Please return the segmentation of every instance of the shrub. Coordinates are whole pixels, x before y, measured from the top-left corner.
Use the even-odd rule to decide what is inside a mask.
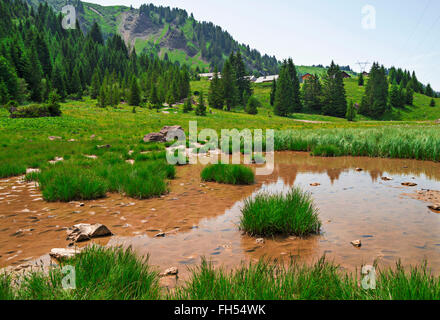
[[[212,181],[220,183],[230,184],[237,185],[249,185],[254,183],[255,179],[253,171],[249,168],[242,165],[234,165],[218,164],[210,165],[204,168],[201,173],[201,178],[205,181]]]
[[[331,157],[335,157],[341,155],[342,153],[338,147],[334,145],[317,145],[312,151],[312,155],[314,156]]]
[[[293,188],[287,194],[277,193],[278,194],[262,193],[257,195],[253,198],[248,198],[245,202],[242,212],[242,216],[240,225],[243,230],[252,235],[269,236],[280,234],[287,235],[305,236],[314,233],[318,233],[321,225],[318,216],[317,210],[314,206],[310,195],[297,188]]]
[[[252,96],[248,99],[247,104],[245,110],[248,114],[254,115],[258,113],[258,109],[256,109],[260,106],[260,102],[253,96]]]
[[[436,105],[436,103],[434,99],[432,99],[430,103],[431,108],[432,107],[435,107]]]

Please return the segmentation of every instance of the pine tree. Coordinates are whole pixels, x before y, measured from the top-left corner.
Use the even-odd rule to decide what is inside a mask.
[[[210,90],[209,88],[208,98],[209,106],[212,108],[218,109],[222,109],[223,107],[223,94],[222,81],[219,79],[218,74],[218,69],[219,68],[215,67],[214,72],[214,76],[210,84]]]
[[[277,87],[275,96],[274,109],[274,114],[280,116],[287,117],[292,109],[291,107],[293,102],[292,95],[293,90],[292,85],[291,77],[288,71],[286,63],[284,63],[280,71],[279,77],[277,81]]]
[[[345,90],[341,71],[338,65],[337,65],[332,61],[327,73],[323,78],[323,102],[322,111],[324,115],[339,117],[345,117],[347,107],[346,94]]]
[[[141,101],[140,93],[140,89],[136,78],[134,76],[131,83],[129,101],[129,105],[134,106],[139,106]]]
[[[99,76],[98,69],[96,68],[93,74],[91,82],[91,90],[90,94],[92,99],[97,99],[99,93],[100,85],[100,81]]]
[[[252,96],[250,97],[249,97],[245,110],[248,114],[254,115],[258,113],[258,109],[257,109],[260,104],[258,100],[253,96]]]
[[[346,115],[346,119],[351,122],[352,121],[354,121],[356,115],[354,106],[353,101],[350,101],[350,102],[347,107]]]
[[[430,84],[428,83],[425,90],[425,95],[429,97],[433,97],[434,93],[434,92]]]
[[[322,89],[318,75],[313,75],[305,80],[302,88],[303,94],[302,94],[304,102],[304,106],[309,109],[317,111],[320,111],[322,107]]]
[[[403,107],[402,102],[401,95],[399,91],[399,87],[398,87],[396,82],[394,82],[391,87],[389,95],[390,103],[392,107],[397,108],[401,108]]]
[[[183,113],[188,113],[192,111],[193,110],[191,102],[191,98],[186,98],[188,99],[185,99],[183,110]]]
[[[405,103],[408,105],[412,106],[413,104],[414,95],[414,91],[410,85],[409,82],[407,85],[405,99]]]
[[[228,59],[224,64],[221,81],[222,85],[224,102],[225,102],[228,112],[236,105],[237,101],[237,86],[233,69],[231,63]]]
[[[291,97],[292,99],[292,103],[291,103],[289,111],[290,113],[301,112],[302,108],[302,106],[300,96],[300,86],[299,79],[296,68],[291,58],[289,58],[287,64],[288,73],[289,73],[292,84],[291,83],[292,89]]]
[[[161,106],[161,101],[158,95],[157,85],[153,85],[152,90],[151,88],[150,102],[154,109],[155,107],[156,111],[157,109],[158,111]]]
[[[372,117],[377,118],[381,117],[388,109],[388,82],[385,71],[384,66],[380,67],[378,63],[373,63],[370,73],[369,81],[367,83],[364,94],[359,111],[361,114]]]
[[[358,80],[358,86],[364,86],[364,80],[363,73],[360,73]]]
[[[275,78],[272,83],[272,85],[270,95],[270,105],[273,106],[274,106],[275,99],[276,93],[277,82]]]
[[[202,90],[200,93],[199,99],[199,103],[196,108],[195,113],[198,116],[206,116],[206,108],[204,100],[204,95]]]

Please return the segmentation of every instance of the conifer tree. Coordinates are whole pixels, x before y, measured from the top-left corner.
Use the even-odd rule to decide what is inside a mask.
[[[222,109],[223,107],[223,93],[222,82],[219,78],[218,73],[218,69],[216,66],[214,70],[214,75],[212,80],[210,84],[210,90],[209,88],[208,98],[209,106],[212,108],[218,109]]]
[[[150,101],[151,105],[158,111],[161,106],[161,101],[158,95],[157,85],[153,85],[151,90]]]
[[[204,100],[204,95],[202,90],[200,93],[199,99],[199,103],[196,108],[195,113],[198,116],[206,116],[206,108]]]
[[[136,78],[134,76],[131,83],[130,91],[129,102],[129,104],[132,106],[139,106],[141,101],[140,93],[140,89]]]
[[[302,105],[300,97],[300,86],[299,79],[296,68],[291,58],[289,58],[287,64],[288,72],[290,76],[290,81],[292,82],[291,87],[292,85],[292,91],[291,95],[292,101],[289,111],[290,113],[301,112],[302,108]]]
[[[191,98],[186,98],[184,103],[183,112],[184,113],[188,113],[192,111],[193,110],[191,100]]]
[[[395,108],[399,108],[403,107],[402,102],[401,95],[399,91],[399,87],[397,85],[396,80],[392,85],[390,90],[389,97],[391,106]]]
[[[337,65],[332,61],[327,73],[323,78],[323,102],[322,111],[324,115],[339,117],[345,117],[347,107],[346,94],[341,71],[338,65]]]
[[[95,69],[91,81],[91,90],[90,94],[92,99],[97,99],[99,93],[100,85],[100,81],[99,76],[98,69]]]
[[[433,97],[434,93],[432,88],[430,84],[428,83],[425,90],[425,95],[429,97]]]
[[[317,111],[320,111],[322,107],[322,89],[318,75],[313,75],[305,80],[302,88],[303,94],[302,94],[304,102],[304,106],[309,109]]]
[[[377,118],[381,117],[388,109],[388,82],[385,71],[384,67],[379,65],[378,63],[373,63],[370,73],[369,81],[367,83],[364,94],[359,111],[361,114],[372,117]]]
[[[431,99],[430,105],[431,107],[435,107],[436,105],[436,103],[434,99]]]
[[[351,122],[352,121],[354,121],[356,113],[354,106],[353,101],[351,100],[347,107],[346,115],[346,119]]]
[[[236,105],[237,101],[237,86],[234,71],[231,63],[228,59],[224,64],[221,81],[222,85],[224,102],[225,102],[227,110],[229,111]]]
[[[252,97],[249,97],[245,110],[248,114],[254,115],[258,113],[258,109],[257,109],[260,103],[259,102],[254,96],[250,96]]]
[[[363,73],[360,73],[358,80],[358,86],[364,86],[364,80]]]
[[[284,63],[280,71],[279,77],[277,81],[277,87],[275,96],[274,109],[274,114],[280,116],[287,117],[292,109],[291,107],[293,99],[292,98],[292,93],[293,91],[291,77],[288,70],[286,62]]]

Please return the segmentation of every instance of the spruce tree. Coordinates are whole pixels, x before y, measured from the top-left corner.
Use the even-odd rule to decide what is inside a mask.
[[[140,89],[136,78],[134,76],[131,83],[129,99],[129,104],[132,106],[139,106],[141,101],[140,93]]]
[[[254,96],[250,96],[252,97],[249,97],[245,110],[248,114],[254,115],[258,113],[258,109],[257,109],[260,103],[259,102]]]
[[[99,92],[100,86],[100,82],[99,75],[97,67],[94,72],[92,77],[91,84],[90,94],[92,99],[97,99]]]
[[[425,95],[429,97],[433,97],[434,93],[434,92],[430,84],[428,83],[425,90]]]
[[[195,113],[198,116],[206,116],[206,108],[204,100],[204,95],[202,90],[200,93],[199,99],[199,103],[196,108]]]
[[[290,78],[292,90],[291,96],[292,102],[290,105],[289,113],[301,112],[302,110],[302,106],[300,94],[300,85],[299,78],[297,72],[296,67],[291,58],[289,58],[287,62],[287,67]]]
[[[339,117],[345,117],[347,107],[346,94],[344,85],[343,80],[342,73],[338,65],[337,65],[332,61],[327,73],[323,78],[323,102],[322,111],[324,115]]]
[[[370,71],[370,76],[366,86],[359,111],[361,114],[372,117],[377,118],[381,117],[388,109],[388,82],[385,71],[384,66],[380,67],[378,63],[374,63]]]
[[[410,85],[409,82],[407,85],[405,99],[405,104],[412,106],[413,104],[414,95],[414,91]]]
[[[223,68],[221,81],[222,85],[224,102],[225,102],[227,110],[229,111],[236,105],[237,101],[237,86],[234,71],[231,62],[227,59]]]
[[[431,99],[430,105],[431,107],[435,107],[436,105],[436,103],[434,99]]]
[[[293,91],[291,77],[287,68],[286,62],[284,63],[280,71],[279,77],[277,81],[277,87],[275,96],[274,109],[274,114],[280,116],[287,117],[292,109],[292,93]]]
[[[150,98],[150,102],[153,108],[157,109],[158,111],[161,106],[161,102],[159,97],[158,94],[157,86],[155,85],[154,84],[151,90]]]
[[[302,94],[304,102],[304,106],[310,110],[320,111],[322,107],[322,89],[318,75],[313,75],[305,80],[303,86],[302,90],[303,94]]]
[[[356,115],[354,105],[352,100],[351,100],[347,107],[346,115],[346,119],[351,122],[352,121],[354,121]]]
[[[192,111],[193,110],[191,100],[191,98],[186,98],[184,103],[183,112],[184,113],[188,113]]]
[[[399,87],[398,87],[396,82],[394,82],[391,87],[389,95],[389,98],[391,106],[395,108],[400,108],[402,107],[402,103],[401,96],[399,91]]]
[[[360,73],[358,80],[358,86],[364,86],[364,80],[363,73]]]

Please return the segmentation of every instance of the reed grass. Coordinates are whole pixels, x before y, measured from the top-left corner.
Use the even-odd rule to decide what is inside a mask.
[[[255,177],[252,169],[242,165],[235,165],[217,164],[212,165],[208,165],[202,170],[201,175],[202,180],[227,184],[240,185],[249,185],[254,183]]]

